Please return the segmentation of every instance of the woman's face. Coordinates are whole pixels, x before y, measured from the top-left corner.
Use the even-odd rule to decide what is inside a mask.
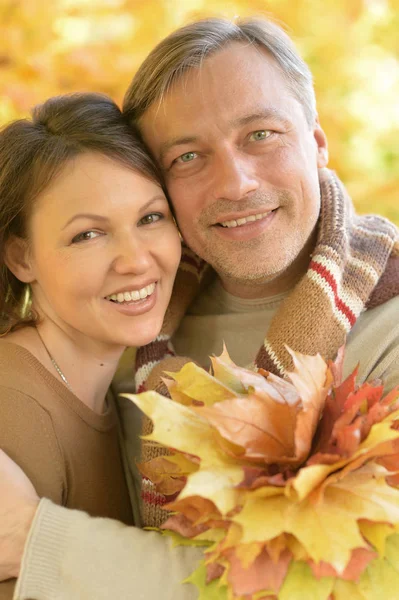
[[[170,297],[181,251],[180,240],[165,197],[159,185],[115,161],[96,153],[87,153],[73,159],[37,199],[30,222],[30,238],[29,263],[32,274],[31,286],[34,306],[45,319],[49,319],[78,341],[115,346],[137,346],[149,343],[159,333]]]

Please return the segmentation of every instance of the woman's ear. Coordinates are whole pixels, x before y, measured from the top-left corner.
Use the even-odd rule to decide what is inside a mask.
[[[27,241],[17,236],[13,236],[6,242],[5,255],[4,261],[9,270],[13,273],[16,278],[22,282],[27,283],[32,283],[35,279],[35,278],[30,258],[30,253],[28,243]]]

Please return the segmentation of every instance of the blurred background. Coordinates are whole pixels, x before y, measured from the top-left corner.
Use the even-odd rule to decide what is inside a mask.
[[[245,0],[239,1],[189,0],[0,0],[0,125],[28,114],[31,106],[53,95],[80,90],[105,92],[120,103],[126,88],[142,60],[156,43],[174,29],[197,18],[209,16],[241,17],[257,14],[269,16],[282,25],[291,36],[314,74],[320,121],[329,139],[331,167],[335,169],[346,184],[360,212],[378,212],[399,223],[399,203],[397,197],[399,175],[399,0]]]

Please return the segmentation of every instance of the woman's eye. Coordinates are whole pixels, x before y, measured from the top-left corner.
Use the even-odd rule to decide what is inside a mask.
[[[180,163],[181,162],[185,163],[193,161],[196,157],[198,155],[194,152],[187,152],[183,154],[177,159]]]
[[[146,225],[151,224],[158,221],[163,218],[163,215],[162,215],[158,213],[152,213],[145,216],[141,219],[139,223],[143,225]]]
[[[72,240],[72,243],[78,243],[83,241],[87,241],[99,236],[100,234],[101,233],[91,230],[80,233],[80,234],[76,235]]]
[[[267,130],[260,130],[253,132],[250,136],[250,140],[256,141],[260,141],[265,139],[269,137],[271,135],[271,131]]]

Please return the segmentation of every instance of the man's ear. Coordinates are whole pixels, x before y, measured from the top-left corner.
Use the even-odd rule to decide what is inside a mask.
[[[327,166],[329,157],[328,152],[328,145],[327,138],[323,130],[320,125],[318,117],[316,117],[316,121],[314,131],[314,136],[317,146],[317,167],[322,168]]]
[[[17,236],[12,236],[6,243],[4,263],[19,281],[26,283],[32,283],[35,279],[32,264],[31,264],[29,247],[27,241]]]

